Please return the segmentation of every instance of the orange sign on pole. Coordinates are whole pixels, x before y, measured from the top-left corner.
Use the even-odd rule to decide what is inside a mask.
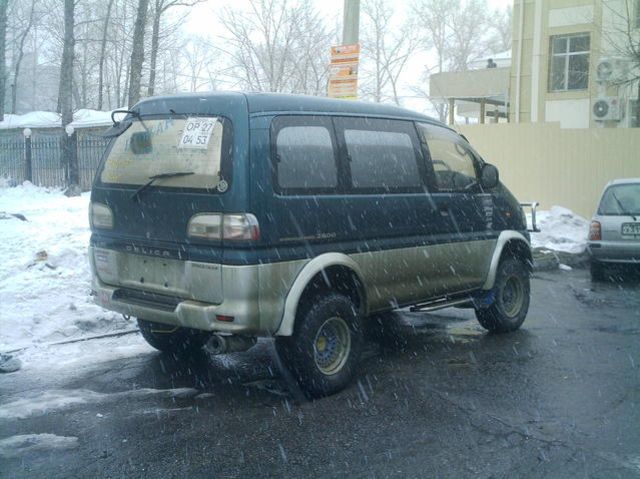
[[[332,98],[351,99],[357,99],[357,87],[358,71],[360,48],[360,44],[349,44],[331,47],[330,75],[329,82],[328,96]]]

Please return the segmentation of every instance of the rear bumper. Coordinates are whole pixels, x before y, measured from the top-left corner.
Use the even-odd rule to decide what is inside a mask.
[[[163,292],[148,288],[144,289],[131,284],[119,285],[105,283],[96,273],[93,246],[88,253],[92,270],[92,291],[95,303],[109,310],[123,314],[166,324],[202,330],[238,334],[263,335],[274,330],[260,313],[258,283],[258,266],[221,267],[214,270],[206,270],[187,284],[194,284],[188,289],[214,289],[215,282],[220,282],[225,286],[219,302],[206,302],[183,297],[179,288]],[[234,321],[220,321],[217,316],[232,317]],[[215,289],[222,291],[221,285],[217,284]]]
[[[596,260],[601,262],[622,263],[640,263],[640,241],[626,241],[622,242],[618,241],[590,241],[588,244],[588,250],[591,257]]]
[[[106,285],[94,277],[92,289],[95,303],[109,310],[132,316],[166,324],[208,331],[213,331],[237,334],[260,334],[260,327],[259,314],[248,301],[234,302],[226,301],[218,306],[191,300],[183,300],[171,307],[164,303],[154,304],[150,301],[142,302],[130,299],[126,299],[120,294],[123,290],[122,288]],[[234,318],[232,322],[220,321],[215,318],[219,316],[230,316]]]

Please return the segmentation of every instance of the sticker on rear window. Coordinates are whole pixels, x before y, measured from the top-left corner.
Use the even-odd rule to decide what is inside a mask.
[[[191,117],[186,120],[184,127],[182,136],[179,142],[178,148],[183,149],[207,149],[217,118],[207,118]]]

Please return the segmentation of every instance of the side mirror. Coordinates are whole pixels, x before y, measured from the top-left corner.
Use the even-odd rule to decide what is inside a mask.
[[[486,163],[483,167],[481,171],[480,179],[480,183],[483,188],[487,189],[491,189],[496,187],[499,183],[499,173],[497,168],[494,165]]]

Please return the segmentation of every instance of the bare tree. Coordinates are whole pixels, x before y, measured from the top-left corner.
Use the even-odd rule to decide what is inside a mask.
[[[452,16],[458,7],[458,1],[446,0],[417,0],[413,5],[412,9],[416,28],[419,26],[424,33],[422,38],[425,49],[434,51],[436,58],[437,65],[435,69],[438,73],[444,71],[446,62],[448,58],[450,47],[451,32],[446,20]]]
[[[6,38],[7,14],[8,0],[0,0],[0,121],[4,120],[5,101],[6,89]]]
[[[137,12],[131,52],[129,83],[129,92],[128,103],[130,108],[140,100],[140,92],[142,72],[142,68],[144,60],[144,36],[146,24],[147,13],[149,0],[139,0]]]
[[[640,6],[630,0],[624,0],[620,2],[602,2],[610,19],[602,28],[603,45],[606,41],[609,52],[599,52],[603,54],[608,53],[621,58],[627,65],[626,74],[620,76],[609,83],[620,88],[636,89],[635,115],[637,124],[640,128]]]
[[[494,47],[495,52],[502,52],[511,49],[512,43],[512,32],[513,32],[512,17],[513,8],[510,4],[503,10],[496,9],[492,11],[488,19],[488,23],[491,28],[491,33],[490,46]]]
[[[313,7],[306,2],[289,2],[285,0],[251,0],[248,13],[229,8],[224,10],[220,18],[228,36],[224,39],[229,48],[223,50],[229,63],[228,74],[240,88],[256,91],[289,92],[309,92],[310,84],[316,84],[314,93],[318,93],[317,86],[326,74],[326,66],[328,62],[328,47],[324,40],[331,36],[319,19]],[[313,28],[308,30],[301,27],[303,24]],[[304,61],[300,64],[301,54]]]
[[[152,27],[151,39],[150,62],[149,81],[147,95],[153,96],[155,88],[157,60],[160,38],[161,21],[164,14],[171,8],[180,6],[185,7],[191,7],[206,0],[154,0],[153,8]]]
[[[363,4],[363,66],[370,64],[370,68],[363,68],[364,91],[366,96],[370,96],[376,103],[389,99],[400,106],[398,86],[399,79],[408,63],[410,56],[416,53],[417,37],[411,33],[411,28],[400,28],[399,33],[392,34],[393,11],[387,2],[383,0],[369,0]]]
[[[469,62],[486,54],[504,51],[510,47],[510,35],[506,31],[511,29],[510,19],[511,15],[510,10],[501,16],[496,12],[489,16],[486,0],[414,0],[412,11],[415,23],[413,28],[424,32],[422,39],[422,47],[426,50],[432,52],[436,63],[425,66],[422,83],[427,84],[431,74],[452,70],[467,70]],[[433,106],[442,122],[446,119],[448,108],[440,99],[433,99],[423,85],[415,85],[412,89],[417,96],[426,98]]]
[[[293,71],[290,88],[291,92],[325,96],[327,91],[329,74],[329,45],[334,44],[335,31],[328,30],[318,12],[307,1],[300,5],[298,20],[295,25],[294,46],[295,57],[291,61]]]
[[[16,57],[14,60],[13,83],[12,94],[11,111],[12,115],[16,113],[17,101],[18,79],[23,58],[24,58],[24,49],[25,43],[34,23],[37,0],[32,0],[30,5],[25,28],[20,32],[17,43],[18,44]]]

